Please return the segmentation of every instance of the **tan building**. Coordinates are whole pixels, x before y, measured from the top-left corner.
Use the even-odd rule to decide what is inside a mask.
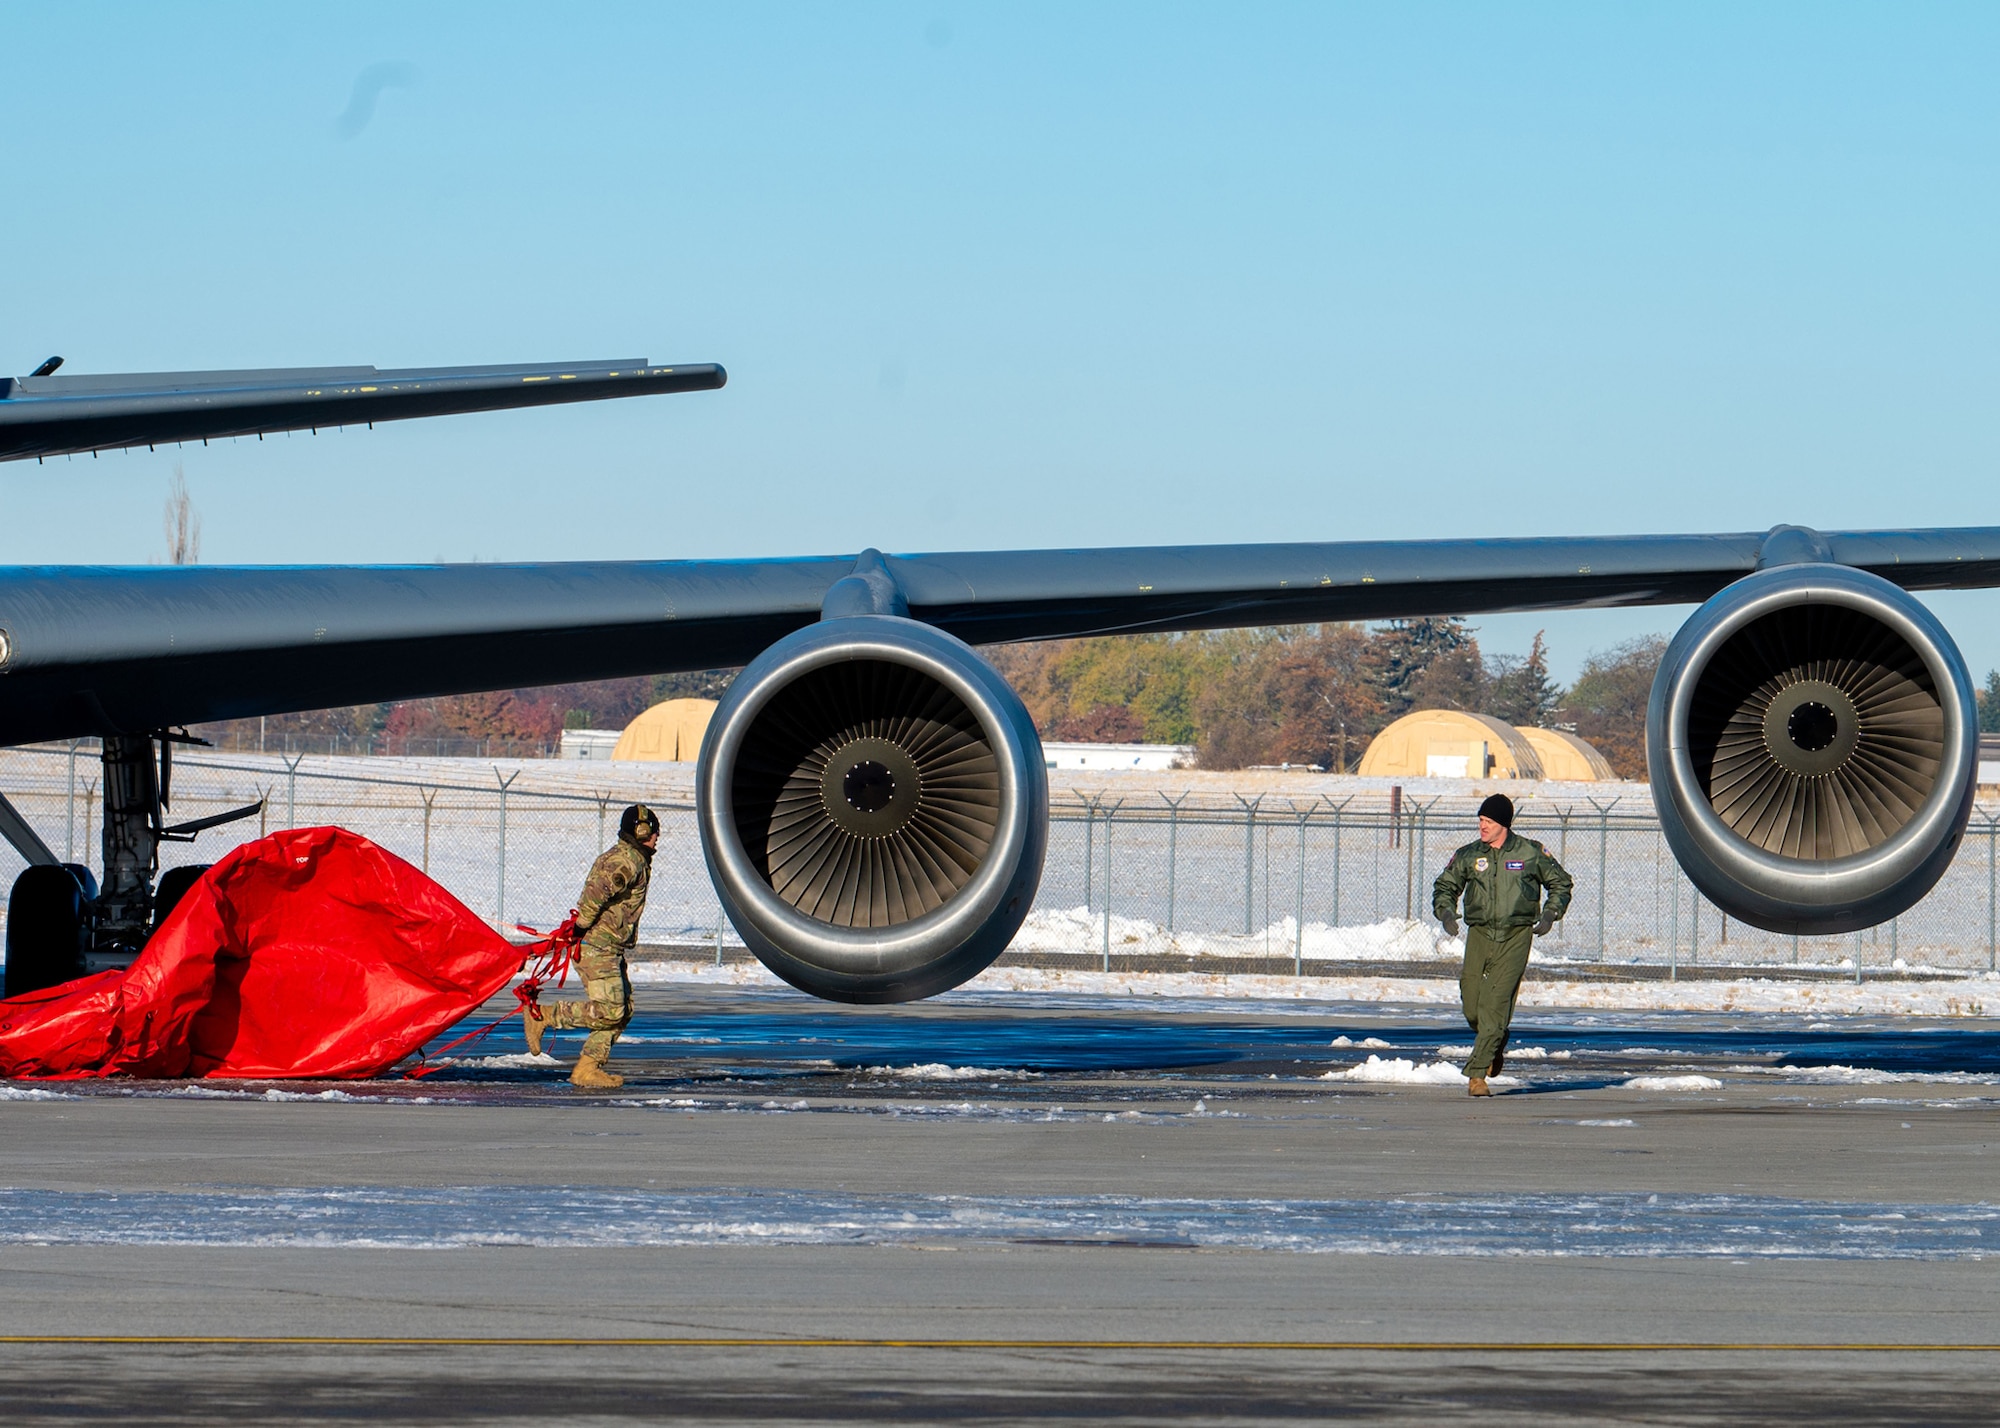
[[[1533,747],[1542,766],[1544,778],[1557,781],[1580,782],[1615,780],[1616,774],[1610,764],[1594,746],[1575,734],[1558,730],[1517,725],[1517,731]]]
[[[620,735],[611,756],[613,760],[693,762],[698,756],[704,735],[717,705],[716,701],[694,698],[666,700],[649,708],[632,721]]]
[[[1441,777],[1484,779],[1539,779],[1545,775],[1533,745],[1515,728],[1492,717],[1447,710],[1420,710],[1394,721],[1371,741],[1356,772],[1363,776],[1412,778]]]

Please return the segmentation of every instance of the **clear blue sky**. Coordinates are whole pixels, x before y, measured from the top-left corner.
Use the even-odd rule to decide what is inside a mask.
[[[634,356],[727,364],[726,392],[0,470],[0,561],[143,561],[161,554],[160,501],[178,458],[205,520],[204,559],[225,562],[668,557],[1163,542],[1999,523],[2000,7],[1989,5],[592,5],[15,5],[5,11],[0,97],[8,153],[0,193],[0,370],[64,353],[76,371],[338,363],[402,365]],[[1591,648],[1677,623],[1678,611],[1490,619],[1487,648],[1518,651],[1546,623],[1564,674]],[[1977,672],[2000,663],[2000,595],[1938,599]]]

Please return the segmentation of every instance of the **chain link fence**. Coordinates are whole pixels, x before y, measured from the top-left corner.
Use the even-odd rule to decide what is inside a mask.
[[[1330,777],[1323,796],[1052,790],[1050,843],[1040,894],[1008,960],[1109,970],[1352,971],[1456,960],[1430,916],[1430,885],[1452,850],[1475,837],[1476,795],[1409,797],[1392,813],[1384,790]],[[552,927],[569,912],[590,860],[614,838],[619,811],[633,800],[650,803],[664,823],[641,940],[671,954],[728,959],[746,956],[706,877],[694,821],[691,768],[684,765],[256,755],[201,751],[174,760],[170,821],[183,821],[265,799],[264,815],[163,847],[162,866],[213,861],[236,842],[283,827],[339,824],[420,866],[496,926]],[[1834,938],[1766,934],[1727,917],[1693,890],[1667,849],[1645,787],[1623,784],[1571,800],[1541,797],[1522,802],[1517,830],[1551,848],[1577,881],[1566,920],[1536,948],[1539,959],[1580,964],[1604,975],[1679,976],[1732,967],[1829,975],[1964,973],[1994,969],[2000,942],[2000,804],[1980,802],[1950,870],[1927,898],[1890,924]],[[100,772],[94,743],[0,751],[0,788],[65,860],[99,865]],[[0,892],[11,886],[22,860],[0,845]]]

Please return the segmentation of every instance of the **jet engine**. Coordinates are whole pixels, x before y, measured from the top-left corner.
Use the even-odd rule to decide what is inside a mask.
[[[956,986],[984,969],[1004,949],[1030,910],[1041,874],[1047,838],[1047,789],[1040,741],[1026,710],[999,674],[967,645],[934,627],[899,616],[864,614],[823,621],[776,642],[739,674],[713,718],[697,767],[699,823],[706,862],[727,914],[749,947],[773,972],[804,991],[841,1002],[880,1003],[919,999]]]
[[[1914,597],[1875,575],[1833,564],[1803,563],[1766,568],[1733,584],[1704,604],[1671,641],[1653,684],[1648,711],[1648,764],[1663,830],[1682,866],[1699,890],[1726,913],[1767,931],[1826,935],[1872,926],[1908,909],[1935,885],[1952,859],[1972,807],[1977,749],[1974,695],[1961,654],[1939,622]]]

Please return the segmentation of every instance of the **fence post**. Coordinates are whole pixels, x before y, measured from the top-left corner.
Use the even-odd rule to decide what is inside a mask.
[[[297,827],[295,808],[296,775],[299,766],[305,756],[302,752],[294,757],[288,757],[284,759],[287,769],[287,807],[286,824],[288,829]]]
[[[2000,839],[2000,814],[1990,814],[1988,831],[1989,911],[1989,971],[1996,970],[1996,949],[2000,949],[2000,939],[1996,939],[1996,931],[2000,931],[2000,927],[1996,927],[1996,909],[2000,907],[2000,883],[1996,883],[1996,839]]]
[[[1330,925],[1336,928],[1340,926],[1343,825],[1343,812],[1352,797],[1335,804],[1323,794],[1321,798],[1332,806],[1334,817],[1334,843],[1332,889],[1332,904]]]
[[[1086,839],[1083,882],[1086,895],[1086,913],[1094,908],[1094,879],[1093,860],[1094,826],[1096,807],[1096,798],[1084,795],[1080,790],[1071,790],[1085,805]]]
[[[605,826],[607,815],[609,799],[608,795],[599,795],[597,802],[598,811],[597,824],[597,839],[596,846],[601,852],[605,847]]]
[[[1102,939],[1101,944],[1102,970],[1108,973],[1110,969],[1110,923],[1112,912],[1112,878],[1113,870],[1112,847],[1112,821],[1116,811],[1122,804],[1122,800],[1114,800],[1105,808],[1105,845],[1103,862],[1105,883],[1102,916]]]
[[[71,739],[68,756],[68,782],[66,818],[65,861],[74,862],[75,799],[76,763],[80,740]]]
[[[1244,934],[1247,936],[1254,931],[1254,846],[1255,816],[1264,795],[1260,795],[1254,800],[1245,799],[1241,794],[1234,795],[1245,810],[1244,875]]]
[[[440,790],[427,790],[420,788],[419,792],[424,806],[423,821],[422,869],[428,875],[431,840],[432,819],[435,800]]]
[[[1589,800],[1599,813],[1600,833],[1597,911],[1597,960],[1604,962],[1609,952],[1606,945],[1606,902],[1608,875],[1608,819],[1610,811],[1622,799],[1614,797],[1608,804],[1599,805],[1593,797]]]
[[[1303,937],[1305,901],[1306,834],[1309,809],[1301,813],[1294,804],[1297,826],[1298,854],[1295,911],[1295,976],[1303,976]]]
[[[1177,823],[1179,807],[1190,796],[1188,791],[1184,791],[1179,800],[1168,798],[1163,792],[1160,796],[1169,805],[1169,861],[1167,885],[1167,929],[1170,935],[1175,931],[1176,922],[1177,868]]]
[[[496,898],[496,925],[505,926],[505,900],[508,792],[511,783],[520,775],[519,768],[502,779],[497,766],[493,771],[499,786],[498,864]]]
[[[718,900],[714,936],[714,965],[719,968],[723,965],[723,944],[725,911],[719,898]]]
[[[1678,960],[1678,932],[1679,888],[1682,874],[1677,862],[1673,866],[1670,876],[1670,920],[1669,937],[1670,959],[1670,982],[1677,982]]]

